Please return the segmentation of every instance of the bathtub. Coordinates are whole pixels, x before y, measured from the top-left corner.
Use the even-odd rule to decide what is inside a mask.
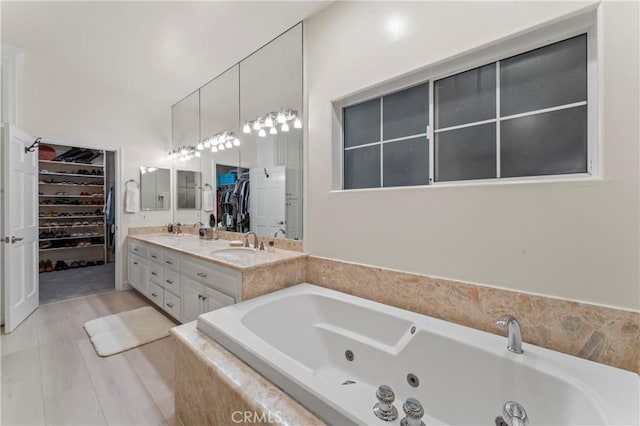
[[[426,413],[423,420],[427,425],[493,425],[505,402],[512,400],[521,404],[527,412],[531,425],[640,425],[640,380],[637,374],[523,343],[524,354],[518,355],[507,351],[507,338],[480,331],[305,283],[201,315],[196,323],[201,331],[218,342],[329,424],[399,425],[403,415],[402,402],[411,396],[421,401]],[[394,389],[399,418],[391,422],[380,421],[373,413],[377,387],[383,383]],[[409,373],[419,380],[416,388],[408,382]]]

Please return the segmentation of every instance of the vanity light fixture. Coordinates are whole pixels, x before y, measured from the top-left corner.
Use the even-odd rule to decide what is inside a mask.
[[[264,127],[268,127],[273,128],[274,126],[274,121],[272,117],[272,113],[266,115],[264,122]]]
[[[282,123],[281,128],[281,132],[288,132],[290,130],[288,125],[285,121],[285,123]]]
[[[299,129],[303,128],[302,127],[302,122],[300,118],[298,117],[296,117],[293,124],[294,128]]]
[[[231,141],[229,140],[227,140],[225,144],[225,148],[232,148],[232,146],[233,146]]]
[[[285,113],[282,109],[278,114],[277,117],[277,122],[280,124],[282,124],[286,122],[287,120]]]
[[[225,146],[224,144],[220,144],[218,145],[217,146],[219,151],[223,151],[225,150]]]
[[[240,146],[240,140],[238,138],[234,138],[233,141],[233,145],[236,146]]]
[[[261,128],[258,133],[258,136],[261,137],[265,137],[266,135],[266,131],[262,128]]]
[[[278,133],[276,127],[274,126],[273,128],[272,126],[269,132],[270,134],[274,135]]]
[[[201,157],[201,155],[200,151],[196,151],[195,153],[195,157]]]
[[[289,108],[283,108],[278,113],[270,112],[263,117],[259,117],[252,121],[245,122],[243,129],[243,133],[251,133],[252,129],[258,132],[258,136],[262,137],[266,137],[266,128],[269,128],[269,134],[276,135],[278,132],[277,126],[280,125],[280,131],[287,132],[290,130],[290,123],[292,123],[294,128],[298,129],[302,129],[302,120],[298,115],[297,111]]]
[[[219,151],[218,150],[216,146],[215,145],[211,147],[211,152],[215,153]]]
[[[178,160],[183,161],[192,158],[196,156],[196,146],[183,146],[176,149],[171,150],[168,154],[168,158],[171,160]]]

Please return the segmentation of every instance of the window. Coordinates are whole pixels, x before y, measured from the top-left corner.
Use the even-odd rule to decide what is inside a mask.
[[[588,67],[587,34],[585,33],[531,50],[452,74],[441,67],[439,74],[424,72],[418,84],[352,104],[345,102],[342,107],[342,189],[349,189],[425,185],[456,181],[491,180],[589,173],[588,112]]]

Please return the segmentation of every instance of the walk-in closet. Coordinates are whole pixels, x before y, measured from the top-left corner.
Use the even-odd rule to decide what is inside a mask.
[[[106,151],[47,143],[39,145],[39,179],[38,183],[39,213],[39,289],[40,305],[115,289],[115,261],[114,250],[115,210],[114,184],[115,178],[114,153]]]

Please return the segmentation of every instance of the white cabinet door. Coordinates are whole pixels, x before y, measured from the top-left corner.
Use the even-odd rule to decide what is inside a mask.
[[[184,323],[196,320],[203,310],[203,299],[204,287],[203,285],[183,276],[182,278],[181,299],[182,308],[181,311],[181,321]]]
[[[137,289],[138,287],[136,274],[137,276],[137,269],[138,271],[137,265],[138,263],[135,255],[129,253],[128,259],[127,282],[133,287]]]
[[[148,261],[139,259],[137,262],[137,269],[136,278],[138,286],[138,290],[145,295],[148,296],[150,292],[149,267]]]
[[[286,203],[286,215],[287,219],[286,228],[286,238],[293,239],[300,239],[302,232],[302,220],[301,215],[300,200],[296,199],[288,199]]]
[[[208,312],[225,307],[231,305],[235,304],[235,299],[232,297],[210,288],[205,287],[204,302],[204,312],[202,313]]]

